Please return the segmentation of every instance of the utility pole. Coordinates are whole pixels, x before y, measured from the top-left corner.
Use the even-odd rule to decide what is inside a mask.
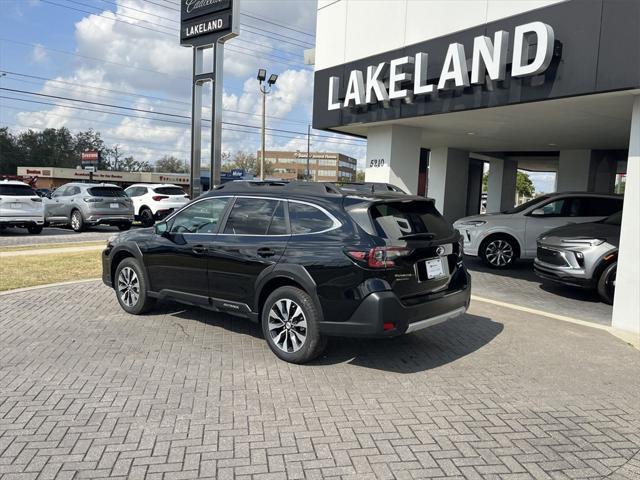
[[[261,147],[260,170],[260,180],[264,181],[265,144],[266,116],[266,95],[271,92],[271,87],[277,82],[278,75],[272,73],[264,86],[262,82],[265,82],[267,73],[266,69],[258,69],[257,79],[259,80],[259,88],[262,95],[262,118]]]
[[[310,180],[310,134],[311,126],[312,125],[308,124],[307,141],[307,158],[306,165],[307,163],[306,170],[306,180]]]

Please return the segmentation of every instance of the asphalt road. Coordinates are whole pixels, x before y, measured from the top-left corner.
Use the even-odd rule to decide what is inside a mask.
[[[105,242],[112,234],[121,232],[117,227],[105,226],[97,226],[78,234],[69,228],[56,227],[44,228],[40,234],[34,235],[28,233],[26,229],[14,228],[8,228],[0,231],[0,247],[5,246],[17,246],[40,245],[51,243],[62,243],[83,242],[104,240]],[[131,228],[140,228],[136,224]]]

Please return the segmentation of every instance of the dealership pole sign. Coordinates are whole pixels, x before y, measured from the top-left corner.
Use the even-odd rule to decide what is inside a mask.
[[[474,38],[473,47],[469,62],[463,44],[454,42],[448,45],[439,75],[435,78],[429,70],[429,52],[420,52],[367,66],[366,70],[354,69],[349,72],[345,91],[340,91],[341,78],[337,76],[328,77],[328,111],[379,104],[389,108],[391,100],[400,100],[408,104],[414,103],[415,97],[433,95],[444,91],[484,84],[490,81],[503,81],[507,79],[507,64],[511,64],[509,74],[513,79],[538,75],[548,70],[555,53],[555,35],[552,27],[542,22],[532,22],[516,26],[513,35],[513,45],[511,58],[507,58],[510,41],[510,33],[503,30],[496,31],[493,38],[481,35]]]
[[[193,53],[193,65],[191,132],[191,157],[190,186],[192,199],[201,194],[201,175],[203,86],[210,81],[213,85],[213,93],[211,103],[211,127],[210,170],[211,174],[210,187],[220,182],[222,129],[221,124],[222,91],[224,43],[239,34],[239,0],[181,0],[180,45],[192,47]]]

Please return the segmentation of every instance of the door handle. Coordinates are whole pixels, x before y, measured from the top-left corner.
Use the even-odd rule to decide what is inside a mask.
[[[192,252],[196,254],[197,255],[201,255],[207,253],[208,249],[206,246],[201,245],[197,245],[193,247],[192,248]]]
[[[264,258],[270,257],[275,255],[276,252],[270,248],[266,247],[265,247],[257,249],[257,253],[258,255]]]

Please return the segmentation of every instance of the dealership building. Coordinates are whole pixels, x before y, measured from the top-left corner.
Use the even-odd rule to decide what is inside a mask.
[[[555,172],[557,191],[613,192],[616,177],[626,176],[626,187],[612,326],[625,331],[640,332],[640,0],[375,0],[318,0],[313,118],[314,128],[367,138],[366,181],[391,182],[410,192],[431,197],[450,221],[479,211],[483,169],[489,168],[487,211],[496,212],[513,206],[517,170]]]

